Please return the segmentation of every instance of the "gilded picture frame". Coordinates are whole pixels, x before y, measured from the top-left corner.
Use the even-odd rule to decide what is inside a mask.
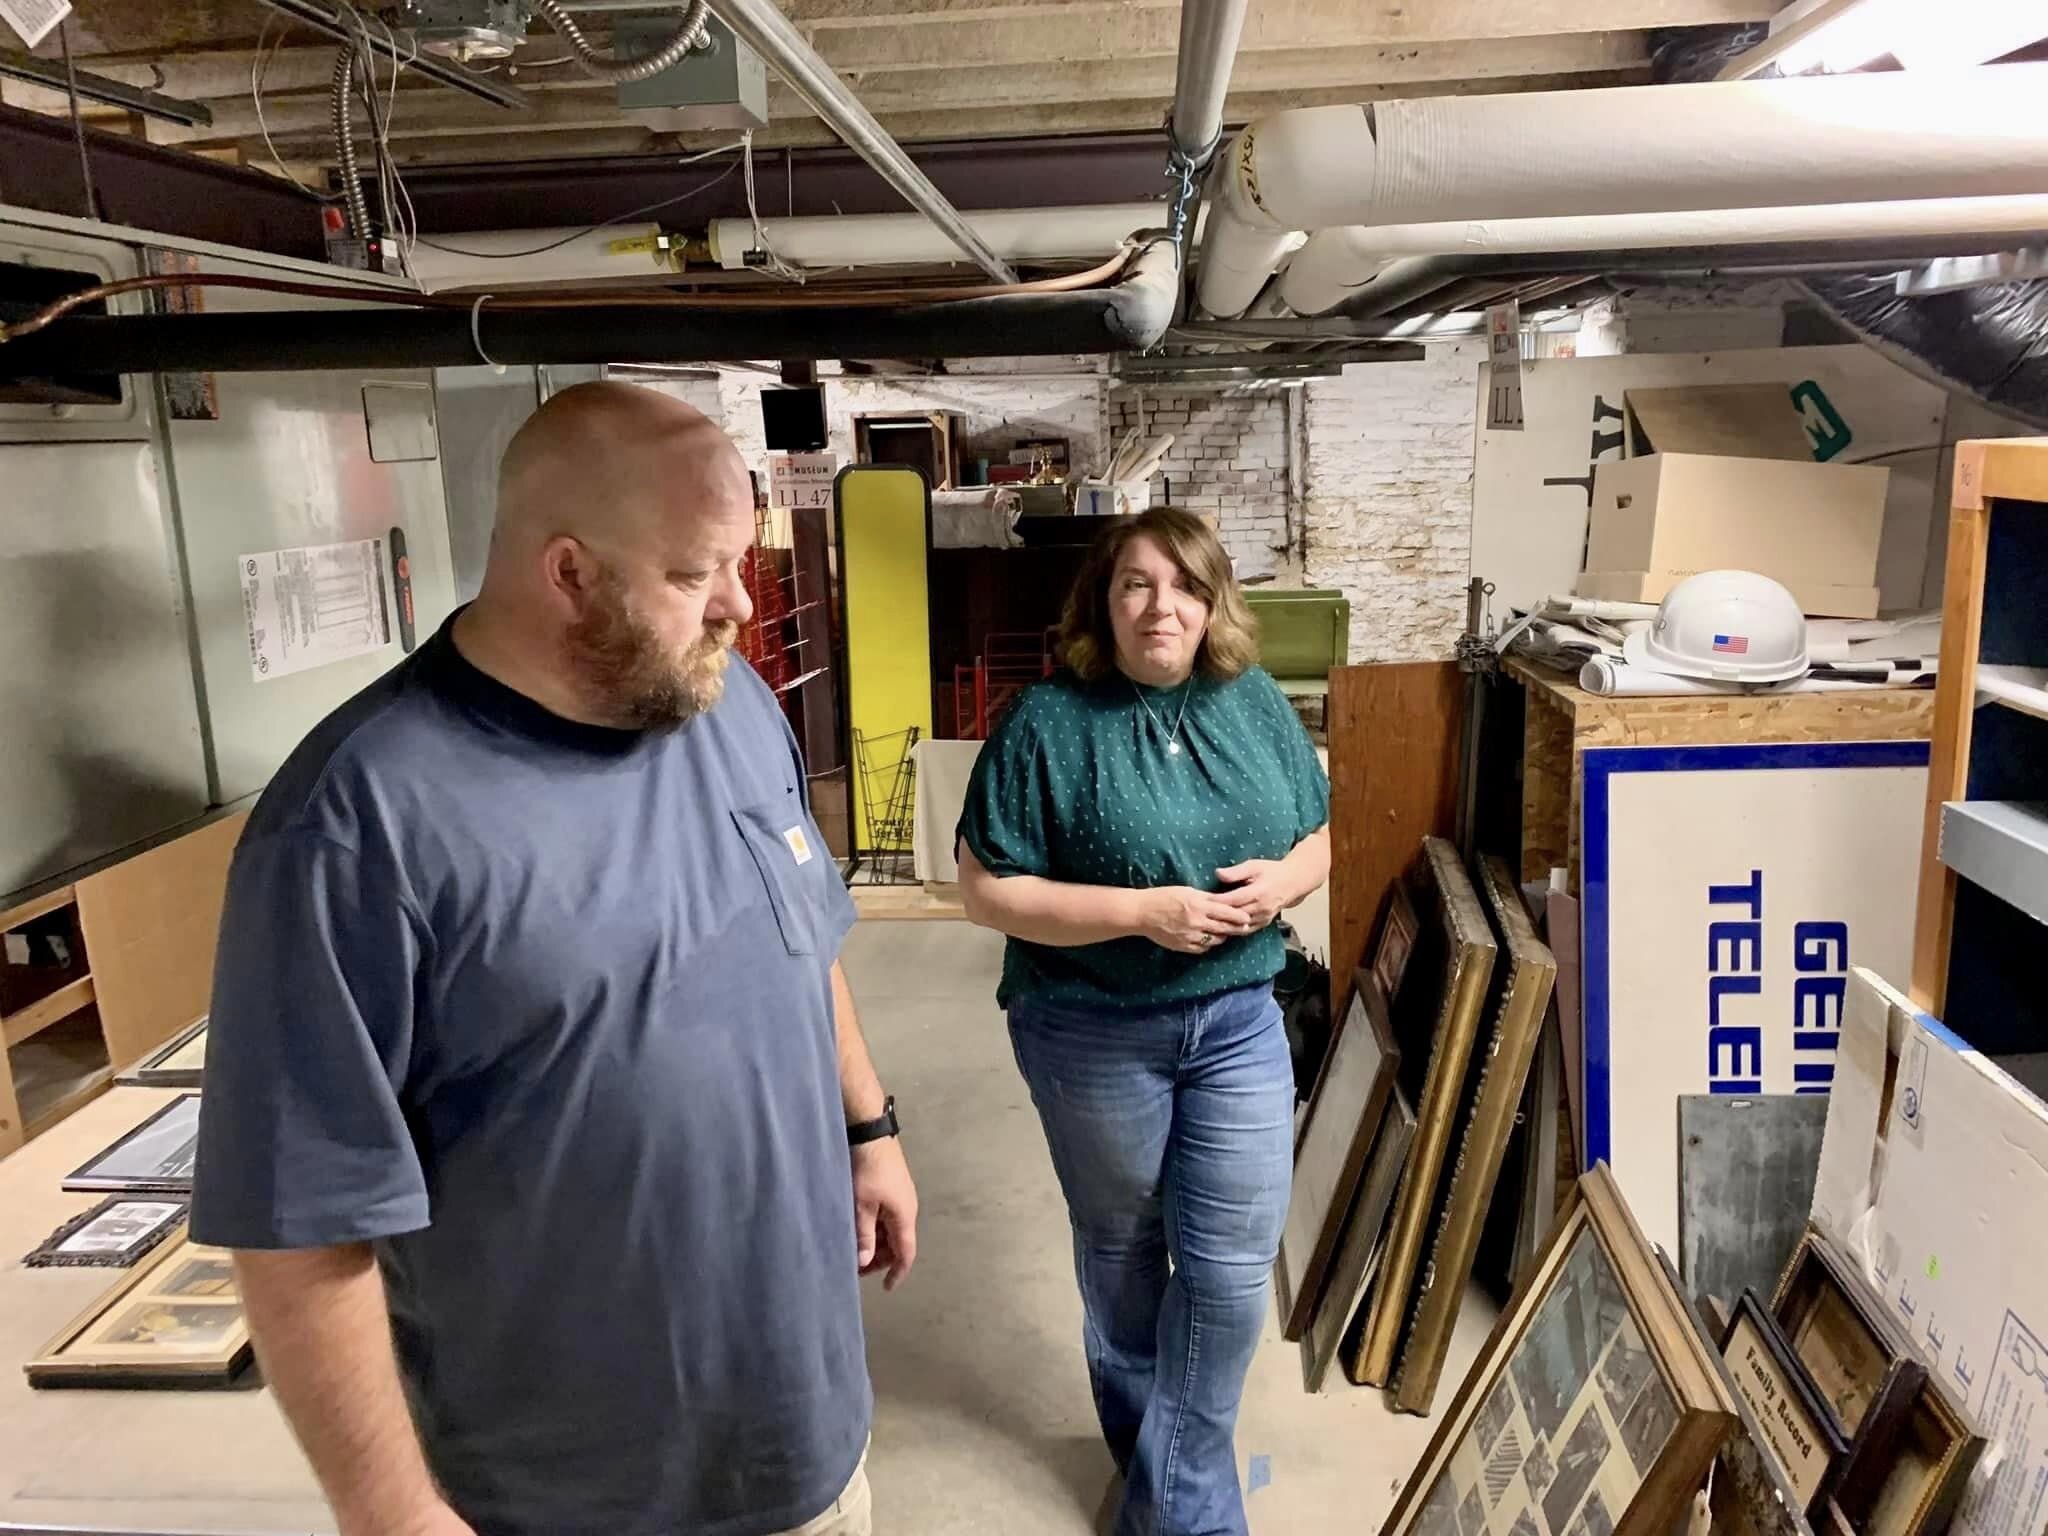
[[[1489,994],[1487,1032],[1480,1044],[1471,1101],[1462,1111],[1456,1153],[1441,1183],[1432,1242],[1424,1265],[1392,1385],[1392,1405],[1399,1411],[1426,1415],[1432,1405],[1508,1145],[1516,1126],[1525,1085],[1550,1001],[1556,973],[1555,959],[1537,934],[1511,871],[1502,859],[1490,855],[1480,861],[1478,887],[1500,945]]]
[[[1603,1163],[1578,1180],[1542,1257],[1504,1309],[1381,1529],[1381,1536],[1665,1536],[1674,1529],[1738,1416],[1726,1376],[1628,1210]]]
[[[1368,1302],[1367,1318],[1355,1341],[1347,1340],[1343,1358],[1347,1376],[1358,1384],[1385,1385],[1392,1377],[1428,1234],[1428,1224],[1455,1131],[1470,1059],[1498,948],[1478,896],[1454,846],[1443,838],[1427,837],[1409,878],[1421,922],[1416,947],[1391,1010],[1395,1037],[1404,1054],[1399,1083],[1417,1115],[1417,1131],[1398,1186],[1383,1257]]]
[[[193,1244],[181,1233],[59,1331],[23,1366],[33,1387],[208,1387],[233,1385],[252,1357],[252,1347],[227,1251]]]

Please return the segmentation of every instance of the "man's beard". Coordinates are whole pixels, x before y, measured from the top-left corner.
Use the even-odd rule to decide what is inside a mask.
[[[704,632],[679,655],[663,643],[651,625],[632,606],[617,574],[606,571],[586,613],[565,635],[569,656],[591,703],[608,719],[630,728],[673,728],[714,707],[722,696],[729,651],[737,636],[737,624],[727,619],[705,625]]]

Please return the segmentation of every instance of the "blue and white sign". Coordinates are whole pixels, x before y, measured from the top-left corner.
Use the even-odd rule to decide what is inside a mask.
[[[1909,971],[1929,746],[1925,741],[1764,745],[1594,748],[1583,751],[1582,883],[1587,1161],[1608,1160],[1647,1237],[1677,1253],[1677,1099],[1684,1094],[1826,1093],[1832,1081],[1849,969],[1862,964],[1903,985]]]

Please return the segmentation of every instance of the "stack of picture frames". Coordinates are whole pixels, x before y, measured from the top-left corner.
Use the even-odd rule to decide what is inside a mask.
[[[1449,1144],[1450,1118],[1464,1082],[1476,1015],[1492,968],[1494,946],[1476,895],[1451,844],[1430,837],[1407,881],[1391,890],[1340,1028],[1335,1031],[1297,1143],[1294,1188],[1275,1272],[1283,1337],[1302,1340],[1305,1385],[1318,1391],[1334,1358],[1354,1359],[1378,1296],[1410,1294],[1420,1254],[1422,1222]]]
[[[181,1232],[61,1330],[23,1368],[33,1387],[195,1388],[239,1385],[247,1378],[252,1349],[228,1253],[190,1243]]]
[[[1578,1180],[1537,1262],[1521,1282],[1456,1393],[1382,1529],[1382,1536],[1670,1536],[1684,1527],[1687,1511],[1738,1414],[1728,1382],[1675,1283],[1643,1238],[1603,1163]]]
[[[1510,1137],[1515,1129],[1527,1078],[1547,1015],[1557,968],[1549,949],[1540,941],[1513,875],[1501,859],[1489,855],[1480,861],[1479,887],[1506,962],[1494,965],[1484,1035],[1475,1048],[1460,1120],[1456,1153],[1438,1191],[1431,1244],[1411,1310],[1392,1383],[1392,1402],[1399,1411],[1429,1413],[1469,1280]],[[1517,1187],[1512,1204],[1519,1209],[1521,1190]]]
[[[1985,1442],[1855,1267],[1824,1235],[1809,1227],[1794,1251],[1768,1307],[1749,1289],[1738,1298],[1722,1331],[1721,1347],[1742,1408],[1749,1444],[1732,1441],[1722,1454],[1731,1475],[1715,1492],[1715,1526],[1745,1536],[1934,1536],[1947,1526]]]

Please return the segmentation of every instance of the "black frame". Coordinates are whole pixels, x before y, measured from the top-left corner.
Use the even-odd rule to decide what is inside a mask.
[[[211,1015],[203,1015],[127,1070],[116,1075],[116,1082],[121,1085],[173,1089],[196,1089],[201,1088],[203,1069],[165,1069],[156,1065],[179,1051],[196,1036],[207,1029]]]
[[[189,1197],[192,1191],[192,1177],[148,1179],[120,1179],[93,1172],[114,1157],[124,1148],[170,1116],[180,1113],[188,1103],[196,1106],[201,1096],[193,1091],[179,1095],[98,1153],[64,1179],[61,1187],[70,1191],[176,1195]]]
[[[58,1227],[34,1250],[22,1258],[26,1268],[129,1268],[180,1230],[188,1215],[188,1202],[179,1196],[138,1193],[113,1194]],[[61,1245],[87,1226],[120,1205],[139,1204],[169,1204],[177,1209],[157,1226],[123,1249],[95,1253],[71,1254],[60,1252]]]
[[[1851,1441],[1834,1408],[1821,1395],[1805,1365],[1794,1352],[1775,1316],[1747,1286],[1738,1298],[1716,1344],[1725,1364],[1738,1327],[1746,1323],[1754,1330],[1781,1382],[1795,1397],[1799,1409],[1812,1424],[1827,1462],[1824,1472],[1802,1511],[1811,1519],[1817,1518],[1838,1484],[1851,1449]],[[1789,1487],[1791,1480],[1789,1469],[1780,1468]],[[1749,1404],[1752,1413],[1763,1416],[1754,1404]],[[1739,1375],[1729,1363],[1731,1380]],[[1764,1455],[1774,1454],[1764,1445]]]

